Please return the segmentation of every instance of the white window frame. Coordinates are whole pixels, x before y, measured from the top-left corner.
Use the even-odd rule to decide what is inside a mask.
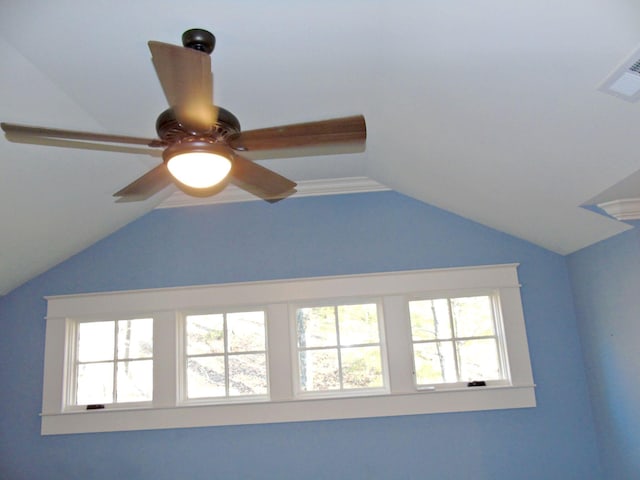
[[[470,267],[311,278],[47,297],[46,337],[41,431],[43,435],[72,433],[193,427],[387,416],[534,407],[536,403],[517,273],[517,264]],[[509,385],[478,387],[416,389],[414,378],[408,300],[426,294],[473,292],[495,290],[499,296],[510,376]],[[380,298],[382,302],[385,347],[388,359],[388,391],[373,395],[309,398],[296,395],[292,346],[291,311],[297,305],[332,299],[347,302],[362,298]],[[266,312],[269,397],[260,401],[198,404],[183,402],[179,390],[181,372],[179,339],[181,315],[195,311],[248,309],[262,306]],[[154,317],[154,396],[150,406],[128,406],[111,405],[102,410],[75,411],[66,407],[69,324],[72,319],[134,317]]]
[[[290,304],[290,309],[291,352],[291,361],[294,377],[293,381],[294,389],[294,396],[301,399],[318,398],[341,398],[359,396],[372,396],[390,393],[388,367],[388,358],[385,337],[383,300],[379,297],[369,297],[365,298],[347,298],[328,300],[319,300],[302,303]],[[352,388],[321,391],[304,391],[300,385],[300,371],[298,354],[296,313],[299,308],[330,306],[355,305],[359,304],[375,304],[378,324],[379,339],[383,386],[372,388]],[[342,348],[338,344],[337,349]]]
[[[490,298],[491,303],[497,348],[498,359],[503,375],[502,379],[485,380],[485,383],[489,386],[507,386],[511,385],[511,377],[508,358],[503,316],[501,311],[500,298],[499,292],[494,289],[476,289],[478,290],[468,291],[460,290],[448,292],[442,292],[413,295],[408,301],[415,301],[441,299],[448,299],[475,296],[486,296]],[[430,343],[426,341],[414,341],[412,335],[412,358],[414,367],[414,382],[416,389],[421,390],[437,388],[440,389],[456,389],[465,387],[468,382],[446,382],[430,384],[419,384],[415,375],[415,345],[419,343]],[[453,336],[453,327],[451,339],[442,339],[438,341],[454,341],[459,337]],[[430,342],[437,341],[435,339]]]
[[[268,318],[267,311],[264,306],[249,306],[245,308],[219,309],[207,309],[195,311],[186,311],[178,313],[178,348],[177,352],[178,372],[178,394],[177,405],[205,405],[216,404],[247,403],[265,401],[269,401],[269,386],[270,382],[269,371],[268,338],[267,332]],[[225,325],[226,323],[226,315],[230,313],[243,312],[246,311],[260,311],[264,313],[265,325],[265,338],[267,377],[267,394],[261,395],[246,395],[193,398],[188,398],[187,385],[187,363],[188,359],[187,352],[186,325],[186,318],[191,315],[196,315],[221,314],[225,316]],[[225,350],[224,356],[227,360],[231,353]],[[224,372],[226,377],[225,381],[228,382],[228,372]],[[229,339],[225,338],[225,344]],[[225,329],[225,337],[227,333]]]
[[[78,325],[81,323],[86,323],[106,321],[116,323],[120,321],[133,320],[137,318],[128,316],[121,318],[95,318],[67,319],[66,323],[67,331],[67,349],[65,353],[65,370],[68,375],[65,381],[64,399],[65,407],[65,411],[86,411],[86,405],[82,404],[77,404],[74,400],[77,394],[77,361]],[[107,405],[111,408],[133,408],[148,407],[152,406],[152,401],[146,401],[105,403],[105,408]],[[117,363],[117,359],[114,355],[113,363]],[[154,361],[153,354],[149,359]],[[154,317],[148,316],[144,318],[152,318]],[[115,364],[114,366],[114,376],[115,374]],[[114,380],[114,388],[116,383]]]

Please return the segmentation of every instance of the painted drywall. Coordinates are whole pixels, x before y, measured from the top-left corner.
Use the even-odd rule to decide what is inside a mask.
[[[4,390],[0,398],[0,478],[20,479],[121,478],[141,479],[212,478],[271,479],[327,478],[372,479],[602,479],[566,263],[561,256],[393,192],[289,199],[274,205],[258,202],[154,211],[0,299],[0,377]],[[538,407],[525,409],[367,419],[40,437],[39,431],[46,303],[43,295],[384,271],[518,262]]]
[[[623,480],[640,478],[640,379],[638,373],[640,362],[640,249],[640,222],[635,222],[636,228],[575,253],[567,258],[576,307],[576,311],[584,352],[585,361],[603,465],[609,479]]]

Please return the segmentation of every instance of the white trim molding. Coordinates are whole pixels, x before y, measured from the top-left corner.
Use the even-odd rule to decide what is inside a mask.
[[[636,220],[640,219],[640,198],[629,198],[623,199],[615,200],[598,204],[597,206],[603,210],[609,215],[621,221],[630,220]]]
[[[366,177],[348,177],[331,179],[300,181],[296,188],[297,192],[292,197],[297,198],[311,196],[333,195],[342,194],[371,192],[391,190],[389,188]],[[259,198],[235,186],[230,185],[217,195],[202,198],[190,196],[178,190],[157,206],[158,209],[217,204],[252,201],[259,201]]]
[[[508,264],[253,282],[48,297],[41,433],[45,435],[78,433],[321,420],[536,407],[536,402],[517,273],[517,264]],[[488,290],[495,292],[506,350],[507,377],[503,385],[436,385],[425,388],[416,385],[411,352],[411,329],[407,302],[417,295],[470,295]],[[340,302],[346,299],[376,299],[383,317],[381,339],[385,342],[388,381],[384,391],[346,392],[341,396],[307,396],[296,393],[295,353],[292,326],[296,305],[332,301]],[[194,402],[183,400],[178,393],[182,368],[179,344],[181,315],[190,311],[211,311],[227,308],[244,308],[259,305],[264,306],[267,317],[268,397],[254,400]],[[153,400],[140,405],[116,404],[100,405],[101,409],[82,409],[71,399],[69,360],[74,343],[73,323],[129,317],[133,314],[154,317],[153,362]]]

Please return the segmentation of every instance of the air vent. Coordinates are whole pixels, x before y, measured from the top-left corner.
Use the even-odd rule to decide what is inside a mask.
[[[628,57],[626,61],[611,74],[600,87],[599,90],[630,102],[637,102],[640,98],[640,48],[638,48]]]

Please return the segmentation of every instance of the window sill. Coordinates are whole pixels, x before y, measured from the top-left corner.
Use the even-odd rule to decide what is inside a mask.
[[[42,435],[137,430],[273,423],[378,417],[455,412],[536,407],[534,385],[520,386],[494,386],[441,390],[436,389],[417,392],[361,397],[335,398],[313,398],[285,401],[267,401],[237,404],[194,405],[164,408],[134,407],[42,414]]]

